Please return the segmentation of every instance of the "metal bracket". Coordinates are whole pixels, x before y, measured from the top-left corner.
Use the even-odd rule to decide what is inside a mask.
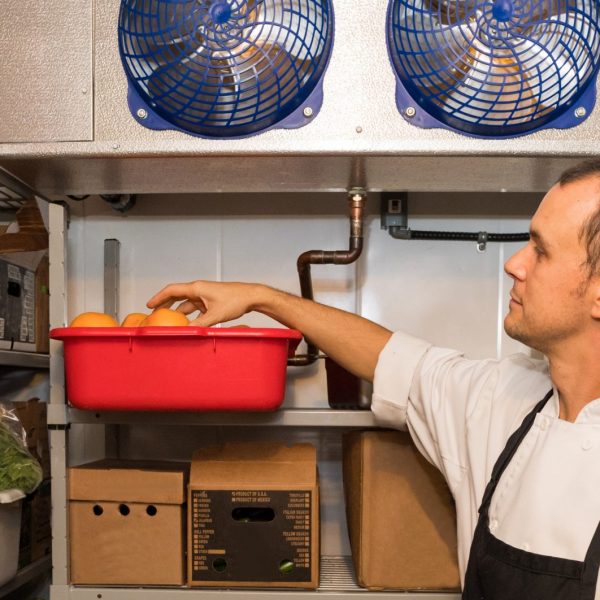
[[[115,210],[119,212],[124,213],[132,209],[135,205],[137,200],[136,195],[132,194],[106,194],[99,196]]]
[[[363,187],[354,186],[348,190],[347,195],[350,199],[354,196],[366,197],[367,195],[365,188]]]
[[[120,243],[118,239],[104,239],[104,312],[111,315],[117,320],[119,320],[119,310],[120,260]]]
[[[68,407],[64,404],[53,403],[51,402],[47,404],[47,417],[48,429],[64,429],[68,427],[69,422],[67,408]]]
[[[487,248],[487,244],[489,236],[487,232],[483,231],[478,232],[477,248],[477,252],[481,253],[485,253]]]
[[[381,229],[387,230],[391,236],[397,239],[411,239],[411,231],[408,225],[408,196],[407,192],[383,192],[381,195]]]
[[[2,195],[8,201],[12,200],[17,204],[22,200],[30,198],[35,196],[45,201],[49,202],[50,200],[39,192],[24,182],[13,175],[1,166],[0,169],[0,188],[2,188]]]
[[[486,253],[488,242],[508,242],[521,241],[521,239],[528,239],[528,234],[499,234],[482,231],[477,232],[457,231],[411,230],[408,226],[408,200],[406,191],[393,193],[385,192],[381,194],[381,228],[386,230],[394,239],[409,240],[436,240],[459,241],[475,241],[477,253]]]

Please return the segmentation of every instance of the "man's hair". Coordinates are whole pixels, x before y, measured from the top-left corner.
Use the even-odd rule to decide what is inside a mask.
[[[589,217],[583,225],[579,233],[579,237],[585,245],[587,255],[586,266],[590,277],[600,276],[600,194],[599,196],[598,209]],[[600,186],[600,159],[592,159],[577,164],[563,172],[559,178],[558,183],[563,186],[592,177],[598,177]]]

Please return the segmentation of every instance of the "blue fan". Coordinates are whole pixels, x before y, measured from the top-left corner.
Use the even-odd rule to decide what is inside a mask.
[[[397,106],[406,119],[421,127],[443,127],[476,137],[513,137],[551,127],[564,128],[579,124],[589,115],[595,105],[595,84],[600,62],[600,2],[596,0],[390,0],[388,12],[387,29],[389,54],[397,79]]]
[[[333,45],[333,11],[331,0],[122,0],[119,19],[119,45],[121,57],[129,82],[128,106],[139,123],[153,129],[174,129],[201,137],[234,138],[249,136],[275,127],[290,128],[303,126],[316,115],[323,101],[322,83]]]

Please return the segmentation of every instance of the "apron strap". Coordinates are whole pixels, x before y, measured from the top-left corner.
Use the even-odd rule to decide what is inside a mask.
[[[600,565],[600,524],[599,524],[592,539],[591,543],[586,554],[581,582],[586,586],[590,586],[590,589],[595,590],[597,584]]]
[[[525,418],[519,428],[510,436],[504,449],[495,463],[490,480],[487,484],[479,511],[480,514],[487,517],[487,512],[495,489],[503,473],[512,459],[518,448],[532,426],[537,414],[542,410],[552,395],[554,391],[551,389],[546,395],[533,409]]]

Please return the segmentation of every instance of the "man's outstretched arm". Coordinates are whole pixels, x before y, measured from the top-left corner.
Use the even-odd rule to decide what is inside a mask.
[[[200,280],[188,283],[169,284],[147,302],[149,308],[173,307],[174,303],[181,302],[175,309],[187,315],[199,310],[201,314],[190,324],[207,327],[238,318],[251,311],[260,312],[291,328],[298,330],[326,354],[345,368],[361,378],[372,381],[379,354],[392,334],[390,331],[360,316],[296,296],[261,284],[212,282]]]

